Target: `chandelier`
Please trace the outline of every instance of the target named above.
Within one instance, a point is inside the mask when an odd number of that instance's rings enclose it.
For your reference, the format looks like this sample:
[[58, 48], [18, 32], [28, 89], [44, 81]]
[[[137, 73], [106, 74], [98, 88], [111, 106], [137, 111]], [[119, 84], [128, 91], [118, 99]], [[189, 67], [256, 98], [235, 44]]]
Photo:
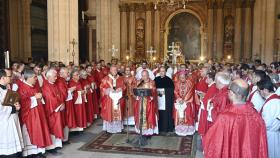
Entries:
[[154, 4], [154, 8], [155, 10], [157, 9], [157, 5], [161, 4], [166, 5], [169, 7], [172, 7], [176, 5], [179, 7], [182, 6], [185, 10], [186, 6], [186, 2], [187, 3], [191, 0], [155, 0]]

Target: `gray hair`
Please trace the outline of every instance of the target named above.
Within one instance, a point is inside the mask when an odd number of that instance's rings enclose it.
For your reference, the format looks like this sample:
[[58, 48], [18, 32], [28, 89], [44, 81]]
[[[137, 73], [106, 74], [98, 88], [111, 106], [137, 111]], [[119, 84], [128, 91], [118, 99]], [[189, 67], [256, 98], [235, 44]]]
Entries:
[[82, 78], [86, 76], [87, 76], [87, 72], [84, 70], [80, 70], [79, 74], [81, 78], [82, 76]]
[[56, 73], [58, 72], [53, 68], [49, 68], [51, 69], [48, 69], [46, 73], [46, 77], [47, 79], [52, 76]]
[[218, 72], [215, 77], [215, 81], [216, 80], [225, 85], [229, 85], [231, 81], [231, 79], [228, 73], [222, 72]]
[[61, 74], [63, 72], [68, 71], [68, 68], [64, 67], [61, 67], [59, 73]]
[[27, 79], [32, 77], [36, 74], [35, 73], [33, 70], [29, 69], [25, 69], [24, 72], [24, 79], [27, 80]]
[[79, 70], [75, 68], [71, 71], [70, 76], [72, 78], [73, 78], [73, 74], [77, 72], [79, 73]]

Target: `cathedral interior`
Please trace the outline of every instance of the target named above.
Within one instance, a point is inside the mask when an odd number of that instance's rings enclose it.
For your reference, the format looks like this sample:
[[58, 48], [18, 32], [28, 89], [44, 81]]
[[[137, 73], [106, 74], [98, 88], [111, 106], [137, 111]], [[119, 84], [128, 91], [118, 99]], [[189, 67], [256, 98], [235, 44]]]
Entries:
[[211, 59], [215, 61], [240, 62], [249, 62], [259, 58], [266, 63], [279, 60], [280, 56], [279, 46], [280, 42], [280, 0], [274, 0], [58, 0], [0, 0], [0, 41], [1, 63], [3, 63], [3, 52], [9, 51], [11, 61], [21, 61], [26, 62], [31, 59], [39, 61], [60, 61], [66, 63], [72, 62], [77, 63], [88, 61], [96, 61], [103, 59], [109, 63], [113, 57], [125, 62], [129, 60], [138, 61], [145, 59], [150, 61], [161, 62], [167, 59], [172, 51], [172, 43], [178, 49], [179, 55], [186, 60], [197, 61]]

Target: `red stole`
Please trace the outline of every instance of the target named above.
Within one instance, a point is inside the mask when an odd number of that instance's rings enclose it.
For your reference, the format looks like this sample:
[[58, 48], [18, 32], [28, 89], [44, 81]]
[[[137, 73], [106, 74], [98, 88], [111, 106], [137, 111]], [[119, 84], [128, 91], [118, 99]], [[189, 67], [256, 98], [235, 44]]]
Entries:
[[266, 106], [267, 102], [268, 102], [273, 99], [280, 99], [280, 96], [276, 95], [278, 94], [273, 94], [267, 99], [265, 100], [267, 101], [265, 101], [263, 106], [262, 107], [259, 113], [262, 114], [264, 106]]

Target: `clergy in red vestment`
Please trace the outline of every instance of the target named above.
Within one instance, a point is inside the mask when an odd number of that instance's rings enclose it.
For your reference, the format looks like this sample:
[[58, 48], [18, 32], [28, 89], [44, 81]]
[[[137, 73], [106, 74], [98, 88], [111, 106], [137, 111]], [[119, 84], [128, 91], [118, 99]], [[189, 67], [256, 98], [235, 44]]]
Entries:
[[42, 92], [45, 102], [45, 109], [47, 120], [51, 135], [53, 145], [47, 147], [48, 151], [54, 149], [58, 147], [62, 147], [62, 140], [64, 136], [63, 131], [62, 116], [60, 111], [64, 110], [65, 106], [64, 102], [62, 98], [61, 93], [56, 84], [55, 84], [57, 77], [57, 71], [54, 69], [49, 69], [46, 73], [46, 78], [47, 80], [43, 83]]
[[97, 86], [96, 81], [94, 75], [92, 75], [93, 69], [92, 71], [92, 67], [91, 65], [87, 65], [86, 67], [87, 75], [87, 79], [91, 86], [92, 91], [93, 103], [93, 108], [94, 118], [98, 118], [97, 117], [99, 114], [99, 105], [97, 93]]
[[69, 75], [69, 71], [68, 68], [64, 67], [60, 68], [58, 80], [57, 78], [56, 83], [61, 93], [63, 100], [65, 104], [65, 109], [61, 111], [64, 128], [64, 137], [63, 142], [66, 144], [68, 144], [69, 129], [74, 128], [76, 128], [76, 123], [74, 110], [74, 106], [72, 98], [72, 93], [76, 88], [77, 87], [72, 87], [68, 88], [68, 83], [66, 82], [70, 79]]
[[144, 88], [151, 89], [152, 91], [152, 96], [144, 97], [143, 104], [143, 116], [141, 116], [141, 98], [137, 97], [136, 98], [134, 106], [135, 129], [137, 133], [140, 133], [140, 118], [143, 117], [142, 131], [142, 135], [151, 136], [149, 135], [157, 134], [159, 133], [158, 124], [158, 109], [156, 105], [157, 105], [157, 95], [156, 86], [154, 81], [150, 79], [148, 70], [143, 70], [141, 74], [141, 80], [137, 81], [136, 86], [137, 84], [137, 88]]
[[228, 96], [232, 102], [231, 106], [220, 114], [212, 126], [203, 138], [204, 154], [205, 158], [268, 158], [267, 140], [266, 129], [264, 121], [261, 117], [249, 102], [246, 103], [246, 98], [248, 94], [248, 84], [243, 79], [238, 79], [233, 81], [229, 88], [230, 88]]
[[91, 83], [87, 80], [87, 74], [86, 70], [80, 70], [80, 80], [82, 87], [85, 92], [85, 96], [84, 94], [85, 100], [86, 113], [87, 119], [87, 126], [89, 126], [93, 123], [94, 115], [94, 110], [93, 97], [92, 93], [93, 91], [91, 87]]
[[193, 82], [189, 79], [187, 79], [187, 74], [190, 72], [186, 71], [180, 71], [178, 74], [178, 80], [174, 83], [175, 89], [174, 91], [175, 99], [173, 114], [174, 121], [175, 127], [175, 133], [180, 136], [193, 135], [195, 131], [194, 122], [195, 124], [195, 113], [194, 109], [195, 103], [194, 105], [195, 91], [195, 86]]
[[37, 155], [39, 158], [45, 151], [45, 147], [52, 145], [52, 142], [47, 122], [43, 105], [44, 101], [42, 97], [42, 94], [38, 88], [34, 86], [36, 82], [37, 78], [33, 70], [24, 70], [24, 81], [17, 86], [19, 86], [18, 90], [21, 100], [20, 99], [21, 109], [20, 114], [22, 126], [23, 140], [25, 145], [22, 154], [24, 155], [22, 156]]
[[[208, 85], [206, 81], [207, 77], [208, 67], [202, 67], [201, 70], [198, 70], [194, 73], [191, 74], [197, 76], [197, 79], [198, 81], [195, 86], [196, 97], [195, 104], [195, 114], [199, 114], [197, 115], [196, 116], [196, 129], [198, 129], [198, 124], [201, 112], [201, 102], [204, 96], [207, 91], [208, 87]], [[194, 82], [196, 82], [195, 80]]]
[[96, 85], [97, 96], [100, 103], [100, 85], [102, 80], [105, 76], [102, 70], [101, 64], [100, 62], [96, 64], [96, 68], [93, 72], [93, 76], [95, 77]]
[[73, 92], [74, 114], [75, 113], [76, 124], [77, 128], [73, 128], [69, 130], [71, 131], [83, 131], [83, 129], [87, 127], [87, 120], [85, 100], [86, 98], [85, 91], [82, 86], [80, 82], [79, 70], [75, 69], [73, 69], [71, 73], [71, 79], [69, 82], [68, 87], [76, 87], [76, 88]]
[[126, 87], [123, 78], [117, 74], [117, 67], [115, 66], [111, 66], [110, 70], [110, 74], [104, 77], [100, 85], [101, 99], [101, 116], [103, 120], [103, 130], [108, 132], [111, 133], [118, 133], [122, 131], [123, 127], [123, 115], [125, 104], [125, 98], [124, 98], [126, 91]]
[[136, 83], [136, 81], [135, 77], [131, 75], [131, 69], [130, 67], [126, 67], [125, 69], [125, 73], [124, 80], [126, 87], [126, 110], [123, 112], [125, 113], [124, 118], [125, 116], [124, 124], [133, 125], [135, 125], [134, 116], [134, 106], [135, 98], [133, 93], [133, 89]]
[[208, 101], [214, 97], [214, 96], [218, 91], [217, 87], [216, 89], [215, 78], [215, 72], [209, 72], [207, 75], [207, 77], [206, 82], [208, 83], [208, 87], [209, 87], [201, 102], [200, 110], [200, 115], [198, 127], [198, 131], [201, 136], [204, 136], [209, 128], [208, 122], [207, 119], [208, 114], [207, 109], [207, 105]]
[[215, 122], [216, 119], [219, 114], [225, 110], [231, 105], [228, 96], [228, 86], [231, 80], [230, 81], [230, 76], [226, 73], [222, 72], [218, 72], [215, 77], [215, 81], [218, 91], [213, 98], [208, 101], [207, 106], [208, 115], [207, 118], [209, 125], [211, 126], [212, 123]]

